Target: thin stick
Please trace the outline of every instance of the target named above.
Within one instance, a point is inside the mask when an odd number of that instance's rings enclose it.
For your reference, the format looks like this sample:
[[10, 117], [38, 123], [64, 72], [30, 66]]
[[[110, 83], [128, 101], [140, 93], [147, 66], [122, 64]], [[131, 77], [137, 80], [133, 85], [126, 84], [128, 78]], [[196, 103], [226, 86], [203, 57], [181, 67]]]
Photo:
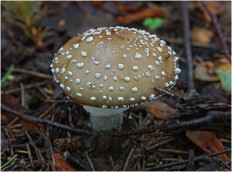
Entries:
[[[159, 166], [154, 167], [150, 167], [143, 169], [139, 170], [142, 171], [153, 171], [157, 170], [171, 167], [179, 165], [185, 164], [189, 162], [189, 158], [188, 160], [184, 160], [179, 162], [177, 162], [166, 164]], [[200, 161], [202, 158], [207, 156], [208, 157], [212, 157], [220, 155], [226, 153], [231, 152], [231, 149], [225, 149], [227, 150], [223, 150], [218, 152], [212, 153], [208, 155], [203, 156], [199, 156], [193, 159], [193, 161]]]
[[114, 137], [127, 136], [132, 135], [136, 135], [150, 133], [155, 132], [158, 130], [162, 131], [166, 131], [182, 129], [200, 126], [204, 124], [210, 124], [215, 121], [223, 120], [227, 120], [231, 119], [231, 112], [209, 111], [206, 116], [196, 119], [188, 121], [179, 122], [177, 123], [168, 124], [156, 127], [147, 128], [131, 130], [127, 132], [119, 132], [109, 133], [110, 136]]
[[95, 169], [91, 159], [90, 158], [87, 152], [85, 152], [86, 157], [90, 166], [92, 171], [95, 171]]
[[213, 15], [204, 1], [201, 2], [201, 3], [203, 7], [204, 7], [208, 14], [210, 16], [213, 23], [215, 27], [217, 33], [219, 37], [221, 43], [223, 47], [225, 55], [231, 64], [231, 56], [229, 52], [229, 50], [226, 44], [224, 37], [222, 33], [222, 31], [217, 19], [216, 14], [215, 12]]
[[181, 4], [183, 15], [182, 14], [184, 23], [183, 25], [184, 33], [184, 40], [185, 50], [187, 58], [188, 74], [188, 93], [190, 97], [196, 92], [195, 89], [193, 75], [192, 57], [192, 52], [190, 42], [190, 36], [189, 38], [190, 32], [189, 19], [189, 15], [187, 6], [187, 2], [186, 1], [182, 1]]
[[[35, 83], [24, 86], [24, 90], [29, 89], [36, 87], [39, 87], [46, 84], [51, 83], [51, 81], [42, 81], [44, 82]], [[6, 90], [8, 91], [3, 91], [2, 94], [10, 94], [16, 92], [21, 91], [21, 88], [13, 88], [15, 89]]]
[[31, 165], [34, 169], [33, 158], [31, 152], [30, 146], [29, 143], [26, 144], [27, 148], [28, 156], [30, 160], [31, 164]]
[[165, 93], [169, 95], [174, 96], [174, 94], [166, 90], [161, 89], [157, 87], [152, 88], [155, 90], [161, 91], [159, 92]]
[[54, 109], [54, 108], [56, 105], [56, 103], [52, 103], [54, 104], [50, 105], [50, 107], [49, 107], [38, 117], [43, 118], [53, 109]]
[[[88, 130], [73, 128], [69, 126], [64, 125], [59, 123], [44, 119], [41, 119], [27, 115], [26, 115], [28, 118], [35, 122], [48, 126], [50, 126], [62, 129], [68, 131], [69, 131], [73, 133], [87, 135], [95, 135], [98, 133], [93, 131]], [[20, 117], [21, 114], [18, 112], [17, 112], [12, 109], [11, 109], [3, 104], [1, 104], [2, 109], [8, 112], [9, 112], [14, 115]]]
[[52, 76], [50, 75], [38, 72], [28, 70], [19, 68], [15, 68], [14, 67], [13, 72], [23, 73], [37, 77], [48, 79], [52, 79]]
[[25, 105], [25, 98], [24, 87], [23, 83], [20, 83], [21, 95], [21, 103], [24, 108]]
[[[209, 111], [205, 117], [200, 118], [189, 121], [180, 122], [176, 123], [168, 124], [162, 126], [149, 128], [131, 130], [127, 132], [111, 132], [106, 134], [113, 137], [119, 137], [132, 135], [136, 135], [150, 133], [158, 131], [156, 130], [164, 131], [175, 130], [187, 128], [200, 126], [204, 124], [210, 124], [215, 121], [223, 120], [227, 120], [231, 119], [231, 112], [210, 111]], [[99, 132], [81, 129], [74, 128], [59, 123], [44, 119], [41, 119], [27, 115], [27, 117], [36, 122], [48, 126], [50, 126], [58, 128], [78, 134], [96, 136], [100, 134]], [[8, 107], [1, 103], [1, 105], [2, 109], [16, 116], [20, 117], [21, 114]]]
[[176, 139], [173, 137], [169, 138], [167, 138], [167, 139], [159, 142], [153, 145], [148, 146], [150, 147], [145, 148], [145, 150], [151, 150], [156, 148], [167, 143], [172, 141]]
[[131, 158], [135, 149], [136, 148], [132, 148], [128, 156], [124, 166], [123, 171], [127, 171], [126, 170], [129, 164]]

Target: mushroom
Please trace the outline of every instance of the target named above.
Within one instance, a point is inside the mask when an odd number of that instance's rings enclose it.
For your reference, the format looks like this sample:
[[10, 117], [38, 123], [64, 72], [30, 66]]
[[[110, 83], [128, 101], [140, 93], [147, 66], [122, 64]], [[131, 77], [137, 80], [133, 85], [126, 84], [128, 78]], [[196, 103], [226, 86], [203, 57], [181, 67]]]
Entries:
[[78, 103], [83, 105], [86, 111], [90, 112], [90, 120], [93, 129], [97, 131], [109, 131], [113, 129], [120, 130], [120, 126], [123, 118], [123, 111], [130, 107], [152, 100], [163, 94], [173, 87], [177, 81], [180, 70], [177, 64], [178, 58], [172, 48], [166, 45], [165, 41], [159, 39], [155, 34], [151, 34], [143, 30], [118, 26], [114, 27], [106, 27], [95, 29], [91, 29], [81, 34], [79, 34], [71, 39], [55, 53], [51, 66], [51, 71], [54, 77], [54, 81], [62, 88], [68, 97]]

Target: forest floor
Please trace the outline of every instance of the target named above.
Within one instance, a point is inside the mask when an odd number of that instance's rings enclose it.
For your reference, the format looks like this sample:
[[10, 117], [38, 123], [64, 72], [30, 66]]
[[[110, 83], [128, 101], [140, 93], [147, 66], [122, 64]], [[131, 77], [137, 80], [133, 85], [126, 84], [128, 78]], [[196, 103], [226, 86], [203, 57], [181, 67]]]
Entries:
[[[231, 171], [231, 48], [231, 2], [162, 2], [134, 1], [136, 2], [113, 1], [83, 2], [79, 1], [67, 2], [5, 2], [0, 3], [2, 8], [1, 29], [1, 171], [23, 171], [53, 171], [57, 170], [68, 171], [90, 171], [94, 170], [135, 171], [159, 170], [208, 171]], [[89, 124], [89, 115], [81, 106], [66, 98], [62, 90], [53, 80], [49, 67], [54, 54], [72, 37], [91, 28], [105, 27], [118, 25], [143, 29], [157, 35], [175, 50], [180, 58], [179, 65], [182, 71], [174, 88], [170, 91], [174, 96], [167, 94], [153, 101], [130, 109], [125, 112], [121, 131], [114, 131], [107, 133], [99, 133], [92, 130]]]

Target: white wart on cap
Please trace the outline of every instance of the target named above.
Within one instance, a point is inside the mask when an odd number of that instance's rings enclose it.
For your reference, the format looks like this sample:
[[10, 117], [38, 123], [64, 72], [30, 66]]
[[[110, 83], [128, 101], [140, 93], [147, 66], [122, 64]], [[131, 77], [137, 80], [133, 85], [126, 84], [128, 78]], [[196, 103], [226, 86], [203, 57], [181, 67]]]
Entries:
[[138, 30], [134, 28], [121, 27], [117, 26], [115, 27], [92, 29], [69, 40], [54, 56], [51, 66], [51, 70], [55, 80], [65, 92], [68, 97], [80, 104], [94, 107], [111, 108], [116, 108], [133, 106], [149, 100], [152, 100], [163, 93], [153, 87], [163, 90], [168, 90], [174, 86], [181, 70], [177, 66], [178, 57], [175, 56], [176, 53], [170, 47], [166, 45], [165, 41], [161, 40], [155, 35], [142, 30]]

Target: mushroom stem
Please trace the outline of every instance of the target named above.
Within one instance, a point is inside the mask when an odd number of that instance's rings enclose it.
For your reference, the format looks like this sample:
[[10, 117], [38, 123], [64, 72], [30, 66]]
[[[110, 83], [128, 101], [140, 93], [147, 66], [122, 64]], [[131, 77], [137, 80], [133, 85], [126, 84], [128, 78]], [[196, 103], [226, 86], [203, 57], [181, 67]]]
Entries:
[[98, 108], [88, 106], [84, 106], [84, 109], [88, 112], [90, 113], [90, 120], [92, 129], [96, 131], [102, 131], [106, 132], [110, 131], [114, 129], [116, 130], [120, 130], [123, 119], [123, 113], [127, 108], [108, 109]]

